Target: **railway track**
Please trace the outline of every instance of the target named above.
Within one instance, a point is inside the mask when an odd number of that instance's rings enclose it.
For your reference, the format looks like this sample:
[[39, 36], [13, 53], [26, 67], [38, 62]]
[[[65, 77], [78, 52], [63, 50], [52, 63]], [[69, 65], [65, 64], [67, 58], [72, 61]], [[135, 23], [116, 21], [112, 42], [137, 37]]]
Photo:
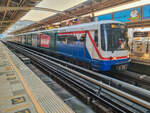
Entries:
[[139, 64], [141, 63], [135, 63], [137, 62], [134, 63], [133, 61], [129, 67], [129, 71], [135, 72], [139, 72], [138, 73], [150, 76], [150, 65], [144, 64], [145, 63], [141, 64], [143, 63]]
[[[150, 90], [150, 78], [149, 73], [147, 76], [146, 73], [148, 72], [144, 73], [144, 72], [139, 70], [139, 66], [138, 69], [140, 73], [135, 72], [135, 70], [134, 71], [130, 71], [132, 70], [130, 69], [126, 71], [122, 71], [110, 72], [99, 72], [101, 73], [108, 76], [121, 80], [134, 85], [137, 86], [144, 88], [148, 90]], [[96, 78], [94, 79], [99, 79], [94, 76], [92, 76]], [[28, 47], [31, 49], [34, 49], [32, 48]], [[131, 64], [129, 67], [131, 68]], [[54, 57], [52, 60], [55, 59]], [[73, 67], [72, 67], [72, 68], [77, 69]], [[78, 70], [78, 67], [77, 70], [79, 71], [81, 70]], [[35, 51], [37, 51], [36, 48]], [[58, 61], [58, 60], [59, 59], [55, 60]], [[146, 70], [148, 68], [147, 66]], [[51, 58], [53, 57], [48, 57]], [[41, 50], [40, 52], [42, 52]], [[133, 67], [135, 68], [135, 66]]]
[[[135, 86], [118, 80], [86, 69], [75, 65], [46, 55], [29, 49], [21, 46], [10, 43], [4, 43], [11, 47], [30, 58], [40, 67], [44, 70], [51, 74], [56, 78], [63, 82], [65, 84], [67, 83], [72, 85], [69, 86], [77, 89], [87, 94], [91, 101], [94, 100], [99, 101], [110, 107], [113, 111], [118, 112], [131, 112], [138, 113], [145, 112], [150, 112], [150, 103], [146, 100], [150, 100], [150, 91]], [[93, 76], [99, 77], [99, 80], [93, 78]], [[72, 70], [75, 68], [81, 71]], [[135, 95], [130, 95], [133, 93], [136, 93], [136, 97]], [[128, 93], [131, 92], [133, 92], [132, 93]]]
[[150, 76], [143, 74], [141, 74], [127, 70], [128, 71], [123, 71], [119, 72], [121, 71], [111, 72], [105, 72], [102, 74], [108, 75], [106, 76], [111, 76], [112, 77], [126, 82], [134, 85], [145, 89], [150, 90]]
[[[63, 60], [58, 59], [45, 54], [41, 53], [43, 51], [38, 52], [39, 49], [36, 49], [31, 47], [31, 48], [27, 46], [28, 47], [24, 47], [24, 46], [17, 43], [14, 44], [18, 44], [16, 45], [23, 47], [32, 52], [36, 52], [35, 53], [44, 57], [52, 60], [66, 66], [69, 66], [70, 68], [82, 73], [86, 74], [86, 75], [96, 79], [102, 81], [107, 84], [111, 85], [117, 88], [120, 88], [120, 90], [127, 91], [129, 92], [127, 93], [132, 93], [134, 90], [134, 93], [132, 94], [137, 96], [138, 93], [138, 96], [143, 98], [148, 97], [148, 102], [149, 100], [150, 96], [147, 91], [146, 93], [141, 86], [142, 83], [142, 86], [145, 85], [149, 88], [146, 89], [149, 89], [150, 87], [150, 78], [148, 76], [144, 75], [144, 76], [140, 74], [134, 72], [126, 71], [121, 72], [117, 71], [118, 72], [111, 72], [110, 74], [110, 72], [102, 74], [101, 73], [92, 71], [84, 68], [80, 66], [78, 66], [68, 62], [66, 62]], [[140, 82], [140, 88], [134, 87], [136, 85], [138, 86]], [[113, 78], [117, 78], [118, 79], [113, 79]], [[131, 84], [126, 84], [126, 83], [130, 83]], [[31, 50], [34, 49], [36, 50]], [[144, 94], [142, 93], [145, 92]], [[27, 49], [28, 48], [30, 49]], [[120, 80], [122, 81], [119, 81]], [[141, 94], [143, 95], [140, 95]], [[143, 96], [144, 95], [146, 96]]]

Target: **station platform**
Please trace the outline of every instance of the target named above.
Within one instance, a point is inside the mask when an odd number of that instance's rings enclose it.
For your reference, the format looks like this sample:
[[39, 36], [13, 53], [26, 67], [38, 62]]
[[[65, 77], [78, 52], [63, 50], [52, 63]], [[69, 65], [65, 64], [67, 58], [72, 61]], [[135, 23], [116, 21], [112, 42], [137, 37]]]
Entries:
[[131, 59], [131, 62], [134, 63], [141, 64], [145, 65], [150, 66], [150, 54], [142, 54], [141, 56], [138, 54], [132, 54], [130, 55]]
[[150, 66], [150, 59], [145, 59], [135, 58], [131, 58], [131, 61], [132, 63], [141, 64], [145, 65]]
[[55, 93], [38, 78], [26, 65], [1, 42], [0, 43], [0, 113], [74, 113]]

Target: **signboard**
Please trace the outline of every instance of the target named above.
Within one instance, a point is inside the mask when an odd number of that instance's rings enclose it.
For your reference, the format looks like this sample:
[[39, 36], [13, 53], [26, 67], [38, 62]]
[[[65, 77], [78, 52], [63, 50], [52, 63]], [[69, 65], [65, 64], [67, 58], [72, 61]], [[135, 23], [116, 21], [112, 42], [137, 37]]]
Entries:
[[108, 20], [112, 20], [112, 14], [104, 14], [106, 15], [96, 16], [95, 19], [96, 23], [97, 21]]
[[143, 6], [143, 19], [145, 20], [146, 19], [150, 19], [150, 5], [145, 5], [147, 6]]
[[50, 42], [50, 36], [44, 34], [40, 34], [40, 47], [42, 47], [49, 48]]
[[148, 32], [134, 32], [133, 36], [134, 34], [134, 37], [148, 37]]
[[124, 22], [130, 22], [139, 21], [141, 18], [141, 14], [140, 7], [136, 8], [133, 8], [129, 9], [114, 13], [114, 20]]

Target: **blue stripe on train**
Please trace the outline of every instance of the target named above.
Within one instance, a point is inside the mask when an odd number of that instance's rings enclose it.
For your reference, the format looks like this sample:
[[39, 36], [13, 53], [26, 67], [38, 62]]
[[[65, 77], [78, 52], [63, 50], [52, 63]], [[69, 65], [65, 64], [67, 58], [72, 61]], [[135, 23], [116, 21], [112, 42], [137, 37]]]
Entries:
[[85, 62], [90, 63], [93, 69], [97, 69], [101, 71], [107, 71], [111, 70], [111, 66], [113, 65], [126, 64], [128, 63], [130, 59], [129, 58], [127, 59], [114, 60], [110, 60], [106, 61], [102, 60], [91, 59], [91, 57], [87, 49], [84, 45], [78, 44], [75, 45], [74, 43], [74, 45], [68, 44], [57, 43], [58, 50], [57, 53], [71, 58], [82, 61], [83, 62]]
[[124, 64], [128, 64], [130, 61], [130, 59], [128, 58], [126, 59], [112, 60], [104, 61], [106, 60], [97, 60], [93, 59], [92, 62], [92, 68], [94, 69], [103, 70], [101, 71], [106, 71], [111, 70], [111, 66]]
[[60, 54], [64, 55], [68, 57], [72, 57], [70, 58], [76, 59], [81, 61], [90, 63], [91, 62], [91, 58], [89, 53], [87, 49], [84, 45], [78, 44], [74, 45], [70, 44], [66, 44], [58, 43], [57, 46], [58, 49], [56, 50], [58, 50], [57, 53]]

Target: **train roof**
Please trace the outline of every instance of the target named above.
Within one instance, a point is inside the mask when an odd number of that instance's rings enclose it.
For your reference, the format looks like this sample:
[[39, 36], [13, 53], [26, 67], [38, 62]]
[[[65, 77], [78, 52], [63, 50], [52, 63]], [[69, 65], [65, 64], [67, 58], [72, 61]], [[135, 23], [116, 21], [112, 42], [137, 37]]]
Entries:
[[27, 34], [31, 34], [43, 32], [52, 31], [56, 32], [59, 31], [68, 30], [66, 31], [70, 30], [68, 31], [75, 29], [82, 28], [80, 29], [85, 28], [91, 28], [91, 26], [99, 26], [100, 24], [113, 23], [118, 23], [125, 24], [118, 21], [110, 20], [102, 20], [104, 21], [94, 22], [93, 22], [81, 24], [69, 26], [58, 28], [47, 30], [42, 30], [31, 32], [20, 34], [19, 35]]
[[60, 29], [72, 28], [85, 26], [83, 27], [85, 27], [93, 25], [96, 25], [108, 23], [122, 23], [118, 21], [108, 20], [103, 20], [105, 21], [93, 22], [87, 23], [75, 25], [69, 26], [58, 28], [57, 27], [58, 31]]
[[98, 27], [97, 26], [101, 25], [99, 24], [113, 23], [122, 23], [118, 21], [108, 20], [103, 20], [105, 21], [93, 22], [87, 23], [75, 25], [63, 27], [61, 28], [57, 28], [58, 32], [60, 31], [60, 32], [64, 30], [69, 31], [67, 30], [72, 31], [73, 31], [80, 28], [81, 31], [81, 29], [84, 30], [86, 29], [87, 30], [93, 29]]

